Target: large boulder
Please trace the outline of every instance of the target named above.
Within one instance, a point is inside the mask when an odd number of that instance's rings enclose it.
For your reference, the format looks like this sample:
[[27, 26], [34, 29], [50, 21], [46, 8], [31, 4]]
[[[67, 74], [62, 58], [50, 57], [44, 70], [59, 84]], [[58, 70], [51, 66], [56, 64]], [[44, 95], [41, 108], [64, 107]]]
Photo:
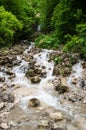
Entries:
[[38, 107], [40, 104], [39, 100], [35, 98], [31, 98], [33, 99], [30, 99], [29, 104], [29, 106], [34, 107]]
[[33, 83], [38, 83], [42, 80], [41, 79], [39, 76], [35, 76], [30, 78], [32, 84]]

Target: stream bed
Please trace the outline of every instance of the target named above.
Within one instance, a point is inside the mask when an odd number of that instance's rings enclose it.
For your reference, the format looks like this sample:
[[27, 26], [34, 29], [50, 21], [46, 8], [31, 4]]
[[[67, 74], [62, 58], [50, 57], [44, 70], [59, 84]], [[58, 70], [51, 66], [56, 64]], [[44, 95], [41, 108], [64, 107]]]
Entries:
[[[36, 49], [33, 42], [28, 48], [28, 46], [20, 47], [22, 51], [22, 54], [15, 54], [14, 52], [19, 51], [17, 47], [11, 50], [11, 56], [7, 55], [3, 56], [5, 58], [0, 59], [0, 113], [0, 130], [54, 130], [86, 130], [86, 67], [83, 67], [83, 62], [85, 63], [84, 61], [78, 60], [78, 62], [72, 66], [72, 69], [70, 75], [66, 76], [58, 75], [58, 76], [53, 74], [54, 66], [55, 68], [55, 63], [51, 60], [50, 59], [50, 55], [55, 52], [53, 51], [55, 50], [40, 49]], [[61, 92], [58, 91], [59, 82], [61, 82], [63, 89], [61, 87]]]

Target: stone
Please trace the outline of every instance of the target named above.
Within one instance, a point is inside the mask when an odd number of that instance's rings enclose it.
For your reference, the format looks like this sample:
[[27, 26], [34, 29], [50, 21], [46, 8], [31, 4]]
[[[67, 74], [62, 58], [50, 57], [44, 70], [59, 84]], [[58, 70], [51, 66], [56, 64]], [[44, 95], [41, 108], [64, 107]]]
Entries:
[[11, 75], [15, 76], [15, 73], [14, 73], [9, 70], [8, 69], [5, 73], [11, 76], [13, 76]]
[[5, 102], [13, 103], [14, 101], [14, 96], [11, 94], [4, 93], [1, 98], [2, 98], [2, 101]]
[[35, 76], [34, 70], [32, 69], [28, 70], [26, 73], [26, 77], [31, 77]]
[[43, 130], [41, 129], [45, 130], [43, 129], [48, 128], [49, 124], [48, 120], [42, 120], [38, 125], [38, 130]]
[[54, 75], [58, 76], [59, 74], [59, 69], [57, 65], [55, 68], [54, 66], [53, 75]]
[[36, 67], [40, 67], [40, 64], [36, 63], [33, 65]]
[[80, 81], [80, 86], [83, 90], [85, 87], [85, 82], [82, 78]]
[[33, 99], [30, 99], [29, 104], [29, 106], [34, 107], [38, 107], [40, 104], [39, 100], [35, 98], [31, 98]]
[[3, 109], [3, 108], [5, 105], [4, 101], [3, 103], [2, 101], [0, 104], [0, 110]]
[[71, 82], [74, 84], [77, 84], [77, 78], [72, 78]]
[[50, 113], [50, 118], [55, 121], [57, 122], [61, 120], [63, 120], [63, 116], [61, 112], [57, 112], [55, 113]]
[[9, 128], [7, 124], [8, 123], [1, 123], [0, 127], [5, 130]]
[[14, 60], [12, 64], [15, 65], [20, 65], [21, 61], [22, 60]]
[[41, 79], [39, 76], [35, 76], [30, 78], [32, 84], [33, 83], [38, 83], [42, 80]]
[[69, 91], [69, 88], [68, 87], [63, 85], [60, 85], [54, 90], [58, 91], [59, 94], [61, 94]]
[[5, 77], [0, 77], [0, 82], [4, 82], [5, 81]]
[[41, 74], [42, 69], [40, 68], [35, 68], [34, 71], [36, 74]]
[[82, 65], [85, 70], [86, 67], [86, 62], [83, 62]]

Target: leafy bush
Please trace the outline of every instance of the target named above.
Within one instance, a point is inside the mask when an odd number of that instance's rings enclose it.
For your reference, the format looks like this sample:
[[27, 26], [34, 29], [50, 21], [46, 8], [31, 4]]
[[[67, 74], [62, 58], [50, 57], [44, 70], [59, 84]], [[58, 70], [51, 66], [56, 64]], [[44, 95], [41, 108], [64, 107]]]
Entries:
[[64, 48], [64, 51], [69, 52], [76, 52], [81, 53], [79, 54], [83, 57], [81, 58], [86, 58], [86, 23], [82, 23], [84, 24], [77, 24], [76, 29], [77, 35], [72, 35], [74, 36], [68, 35], [64, 36], [67, 38], [67, 43]]
[[59, 55], [58, 57], [55, 57], [54, 60], [55, 63], [58, 64], [62, 61], [62, 59]]
[[33, 24], [35, 24], [34, 11], [34, 10], [31, 5], [29, 1], [27, 0], [8, 0], [10, 1], [6, 0], [0, 0], [0, 5], [3, 5], [7, 11], [9, 11], [14, 15], [16, 16], [18, 20], [20, 20], [23, 24], [23, 26], [22, 31], [18, 32], [16, 39], [19, 37], [22, 39], [30, 37], [33, 31], [31, 30], [34, 30]]
[[52, 48], [56, 49], [59, 45], [59, 42], [57, 38], [53, 35], [48, 35], [43, 34], [39, 35], [39, 36], [35, 41], [35, 45], [42, 48]]
[[15, 17], [17, 16], [15, 16], [11, 13], [6, 11], [2, 5], [0, 8], [0, 46], [7, 46], [11, 44], [14, 39], [14, 36], [17, 30], [21, 30], [23, 26], [21, 22]]

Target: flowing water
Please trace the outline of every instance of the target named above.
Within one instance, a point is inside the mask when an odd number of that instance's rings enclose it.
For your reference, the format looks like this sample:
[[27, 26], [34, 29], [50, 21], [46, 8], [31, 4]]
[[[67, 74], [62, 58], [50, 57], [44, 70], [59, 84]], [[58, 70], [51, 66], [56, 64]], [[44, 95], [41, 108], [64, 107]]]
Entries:
[[[72, 122], [71, 126], [70, 123], [67, 125], [67, 129], [70, 130], [79, 130], [77, 127], [73, 127], [73, 123], [76, 119], [77, 118], [81, 117], [85, 117], [86, 115], [85, 107], [83, 107], [77, 104], [75, 105], [71, 104], [73, 103], [63, 102], [62, 104], [62, 101], [61, 96], [56, 96], [58, 95], [54, 94], [54, 90], [53, 85], [51, 81], [55, 79], [55, 76], [53, 76], [54, 62], [52, 61], [51, 63], [49, 60], [49, 54], [54, 51], [53, 50], [49, 50], [43, 49], [39, 53], [35, 54], [34, 55], [33, 57], [36, 63], [38, 63], [41, 68], [44, 67], [45, 67], [46, 73], [46, 77], [42, 78], [40, 83], [38, 84], [32, 84], [30, 80], [25, 76], [25, 74], [29, 68], [29, 63], [23, 59], [22, 59], [22, 55], [18, 55], [17, 58], [18, 60], [22, 60], [22, 61], [20, 65], [16, 66], [13, 67], [11, 71], [16, 75], [14, 79], [10, 80], [7, 75], [2, 72], [0, 72], [0, 76], [6, 77], [6, 81], [5, 82], [10, 86], [14, 84], [14, 85], [18, 86], [17, 88], [13, 89], [13, 90], [15, 94], [15, 101], [22, 110], [27, 113], [30, 110], [28, 106], [29, 102], [29, 100], [33, 98], [37, 98], [40, 102], [41, 104], [41, 108], [45, 108], [51, 107], [57, 111], [57, 110], [62, 111], [62, 112], [65, 116], [69, 116], [70, 119], [73, 119]], [[83, 69], [81, 63], [81, 61], [78, 61], [80, 62], [73, 66], [72, 74], [67, 79], [67, 83], [69, 87], [70, 87], [72, 91], [79, 91], [80, 93], [79, 84], [77, 86], [71, 83], [72, 77], [80, 79], [81, 77], [82, 79]], [[28, 55], [30, 51], [34, 46], [33, 42], [29, 47], [29, 48], [24, 51], [23, 55]], [[85, 124], [83, 124], [84, 126], [80, 130], [86, 130], [86, 128]], [[85, 94], [85, 92], [83, 89], [83, 93]], [[4, 69], [6, 69], [5, 67]]]

